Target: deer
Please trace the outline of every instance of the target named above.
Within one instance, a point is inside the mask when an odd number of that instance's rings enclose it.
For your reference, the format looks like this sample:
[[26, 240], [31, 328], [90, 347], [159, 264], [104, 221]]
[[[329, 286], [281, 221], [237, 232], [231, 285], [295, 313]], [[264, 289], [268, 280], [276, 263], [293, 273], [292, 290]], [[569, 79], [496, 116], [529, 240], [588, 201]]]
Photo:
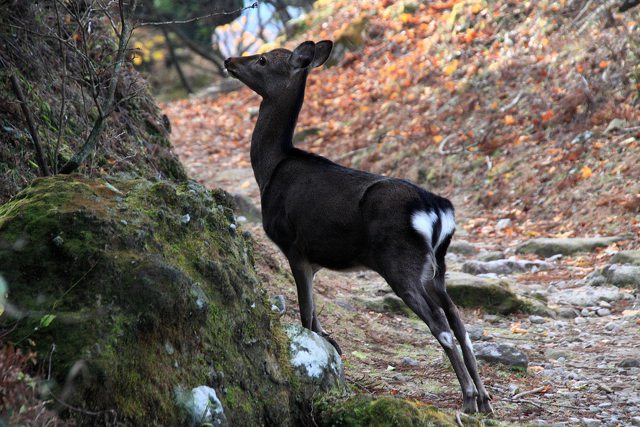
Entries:
[[[445, 282], [445, 255], [456, 228], [454, 208], [451, 202], [406, 180], [383, 176], [342, 166], [324, 157], [293, 147], [293, 134], [304, 99], [307, 79], [311, 70], [325, 64], [333, 48], [333, 41], [323, 40], [318, 42], [304, 41], [293, 50], [278, 48], [262, 54], [228, 58], [223, 62], [228, 74], [242, 82], [262, 98], [250, 146], [250, 160], [260, 193], [264, 232], [279, 248], [287, 259], [295, 282], [302, 326], [328, 339], [340, 354], [340, 346], [322, 327], [315, 309], [312, 289], [315, 274], [323, 268], [339, 271], [370, 269], [382, 276], [394, 292], [427, 326], [442, 348], [451, 363], [462, 391], [463, 411], [467, 413], [492, 413], [490, 398], [479, 375], [472, 344], [457, 307], [447, 293]], [[459, 344], [463, 358], [453, 340], [454, 335]]]

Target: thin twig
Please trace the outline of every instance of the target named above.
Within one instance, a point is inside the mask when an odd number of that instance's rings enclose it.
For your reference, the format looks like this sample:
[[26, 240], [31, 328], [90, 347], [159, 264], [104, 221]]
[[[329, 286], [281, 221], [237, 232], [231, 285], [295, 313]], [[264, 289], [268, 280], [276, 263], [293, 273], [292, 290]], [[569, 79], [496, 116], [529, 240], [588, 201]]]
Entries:
[[57, 173], [58, 165], [58, 157], [63, 135], [65, 110], [66, 106], [66, 88], [67, 66], [67, 51], [63, 48], [62, 33], [59, 11], [57, 6], [58, 0], [54, 0], [54, 7], [56, 15], [56, 20], [58, 35], [60, 37], [59, 44], [59, 49], [62, 56], [62, 65], [63, 67], [61, 81], [61, 103], [58, 124], [58, 136], [54, 147], [52, 159], [50, 159], [54, 174]]
[[522, 397], [527, 395], [539, 393], [545, 389], [545, 386], [541, 386], [541, 387], [536, 388], [528, 391], [522, 392], [513, 396], [512, 395], [512, 399], [518, 399]]
[[259, 6], [257, 1], [249, 6], [242, 7], [232, 11], [214, 11], [208, 14], [184, 20], [157, 21], [155, 22], [141, 22], [136, 24], [136, 27], [145, 26], [174, 25], [175, 24], [185, 24], [194, 22], [216, 16], [220, 16], [233, 15], [243, 12], [244, 10], [256, 8]]
[[[133, 30], [125, 14], [123, 0], [118, 0], [121, 23], [121, 29], [115, 61], [106, 96], [101, 106], [98, 106], [98, 117], [95, 122], [90, 134], [79, 151], [74, 154], [60, 170], [60, 174], [69, 174], [76, 170], [94, 152], [100, 136], [104, 127], [106, 119], [113, 110], [115, 93], [121, 69], [124, 64], [127, 47]], [[133, 14], [137, 4], [137, 0], [133, 0], [128, 13]]]
[[500, 109], [501, 112], [505, 112], [513, 107], [518, 103], [521, 98], [523, 94], [523, 91], [519, 91], [515, 98], [508, 104]]
[[456, 411], [456, 422], [459, 427], [464, 427], [464, 426], [461, 419], [459, 411]]
[[19, 81], [14, 71], [10, 77], [13, 90], [20, 103], [23, 114], [27, 123], [36, 154], [36, 159], [42, 175], [45, 176], [51, 176], [50, 172], [44, 156], [44, 152], [40, 143], [34, 120], [30, 110], [27, 104]]

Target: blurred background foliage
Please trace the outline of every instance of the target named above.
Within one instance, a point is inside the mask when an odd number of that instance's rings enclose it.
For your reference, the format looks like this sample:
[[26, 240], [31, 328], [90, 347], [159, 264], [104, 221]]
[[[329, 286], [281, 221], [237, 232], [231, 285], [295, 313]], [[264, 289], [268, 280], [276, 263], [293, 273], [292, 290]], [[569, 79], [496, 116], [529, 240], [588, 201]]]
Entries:
[[244, 0], [189, 1], [185, 0], [144, 0], [138, 9], [137, 16], [138, 22], [157, 25], [143, 25], [134, 33], [132, 62], [138, 70], [147, 73], [155, 93], [162, 99], [180, 98], [210, 84], [215, 77], [224, 75], [223, 61], [226, 57], [254, 53], [262, 46], [271, 42], [280, 35], [291, 35], [296, 24], [296, 19], [312, 8], [313, 0], [272, 0], [256, 2]]

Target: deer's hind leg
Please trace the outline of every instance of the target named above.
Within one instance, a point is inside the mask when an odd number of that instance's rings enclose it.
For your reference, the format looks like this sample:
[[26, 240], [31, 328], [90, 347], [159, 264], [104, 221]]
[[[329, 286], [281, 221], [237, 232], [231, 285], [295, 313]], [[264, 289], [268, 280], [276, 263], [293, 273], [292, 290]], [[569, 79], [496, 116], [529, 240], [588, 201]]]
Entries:
[[484, 413], [492, 413], [493, 411], [490, 402], [491, 399], [485, 388], [478, 372], [477, 364], [472, 344], [463, 321], [455, 304], [447, 293], [445, 283], [446, 264], [445, 263], [445, 255], [451, 238], [447, 238], [443, 243], [436, 251], [436, 261], [437, 269], [433, 280], [427, 281], [426, 287], [428, 294], [433, 296], [442, 308], [455, 335], [460, 345], [462, 352], [465, 365], [476, 387], [478, 393], [477, 402], [479, 410]]
[[404, 245], [404, 247], [388, 248], [388, 252], [379, 258], [381, 266], [380, 272], [394, 291], [428, 326], [432, 334], [438, 341], [450, 361], [461, 387], [463, 396], [463, 410], [467, 413], [474, 413], [478, 411], [477, 397], [478, 391], [454, 343], [452, 331], [444, 311], [438, 300], [427, 293], [425, 287], [425, 281], [433, 277], [433, 267], [431, 263], [427, 262], [426, 249]]

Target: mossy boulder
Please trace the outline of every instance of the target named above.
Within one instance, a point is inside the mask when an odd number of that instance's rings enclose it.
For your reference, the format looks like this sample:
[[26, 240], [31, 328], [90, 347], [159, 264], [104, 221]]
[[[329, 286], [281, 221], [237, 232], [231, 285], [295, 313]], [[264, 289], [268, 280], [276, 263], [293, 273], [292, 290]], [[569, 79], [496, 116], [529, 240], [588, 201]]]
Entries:
[[529, 307], [527, 303], [520, 298], [511, 290], [508, 282], [504, 280], [475, 276], [470, 274], [459, 272], [447, 272], [446, 277], [446, 282], [447, 290], [452, 299], [458, 306], [468, 308], [483, 308], [488, 312], [506, 314], [521, 311], [527, 312]]
[[611, 258], [610, 262], [613, 264], [628, 264], [633, 265], [640, 266], [640, 250], [629, 250], [627, 251], [619, 251]]
[[194, 182], [176, 184], [164, 181], [60, 177], [39, 179], [0, 208], [0, 273], [7, 282], [9, 296], [0, 326], [10, 333], [3, 337], [10, 342], [36, 350], [45, 367], [52, 370], [51, 391], [61, 400], [82, 410], [72, 414], [81, 424], [118, 423], [138, 425], [170, 425], [193, 424], [193, 416], [182, 411], [177, 396], [218, 396], [225, 415], [217, 418], [231, 425], [288, 425], [301, 423], [315, 389], [299, 380], [289, 360], [289, 341], [255, 275], [250, 237], [237, 229], [226, 192], [210, 192]]
[[604, 248], [616, 242], [633, 238], [632, 236], [623, 235], [623, 236], [600, 237], [586, 238], [538, 238], [529, 240], [517, 247], [516, 253], [521, 254], [535, 254], [542, 257], [550, 257], [557, 254], [568, 255], [585, 252], [592, 252], [597, 248]]
[[[391, 397], [376, 397], [368, 395], [359, 395], [346, 398], [324, 398], [317, 402], [316, 409], [317, 414], [316, 421], [319, 426], [344, 427], [402, 427], [457, 426], [456, 416], [452, 415], [420, 402]], [[482, 426], [481, 422], [472, 417], [462, 416], [461, 421], [464, 426]]]

